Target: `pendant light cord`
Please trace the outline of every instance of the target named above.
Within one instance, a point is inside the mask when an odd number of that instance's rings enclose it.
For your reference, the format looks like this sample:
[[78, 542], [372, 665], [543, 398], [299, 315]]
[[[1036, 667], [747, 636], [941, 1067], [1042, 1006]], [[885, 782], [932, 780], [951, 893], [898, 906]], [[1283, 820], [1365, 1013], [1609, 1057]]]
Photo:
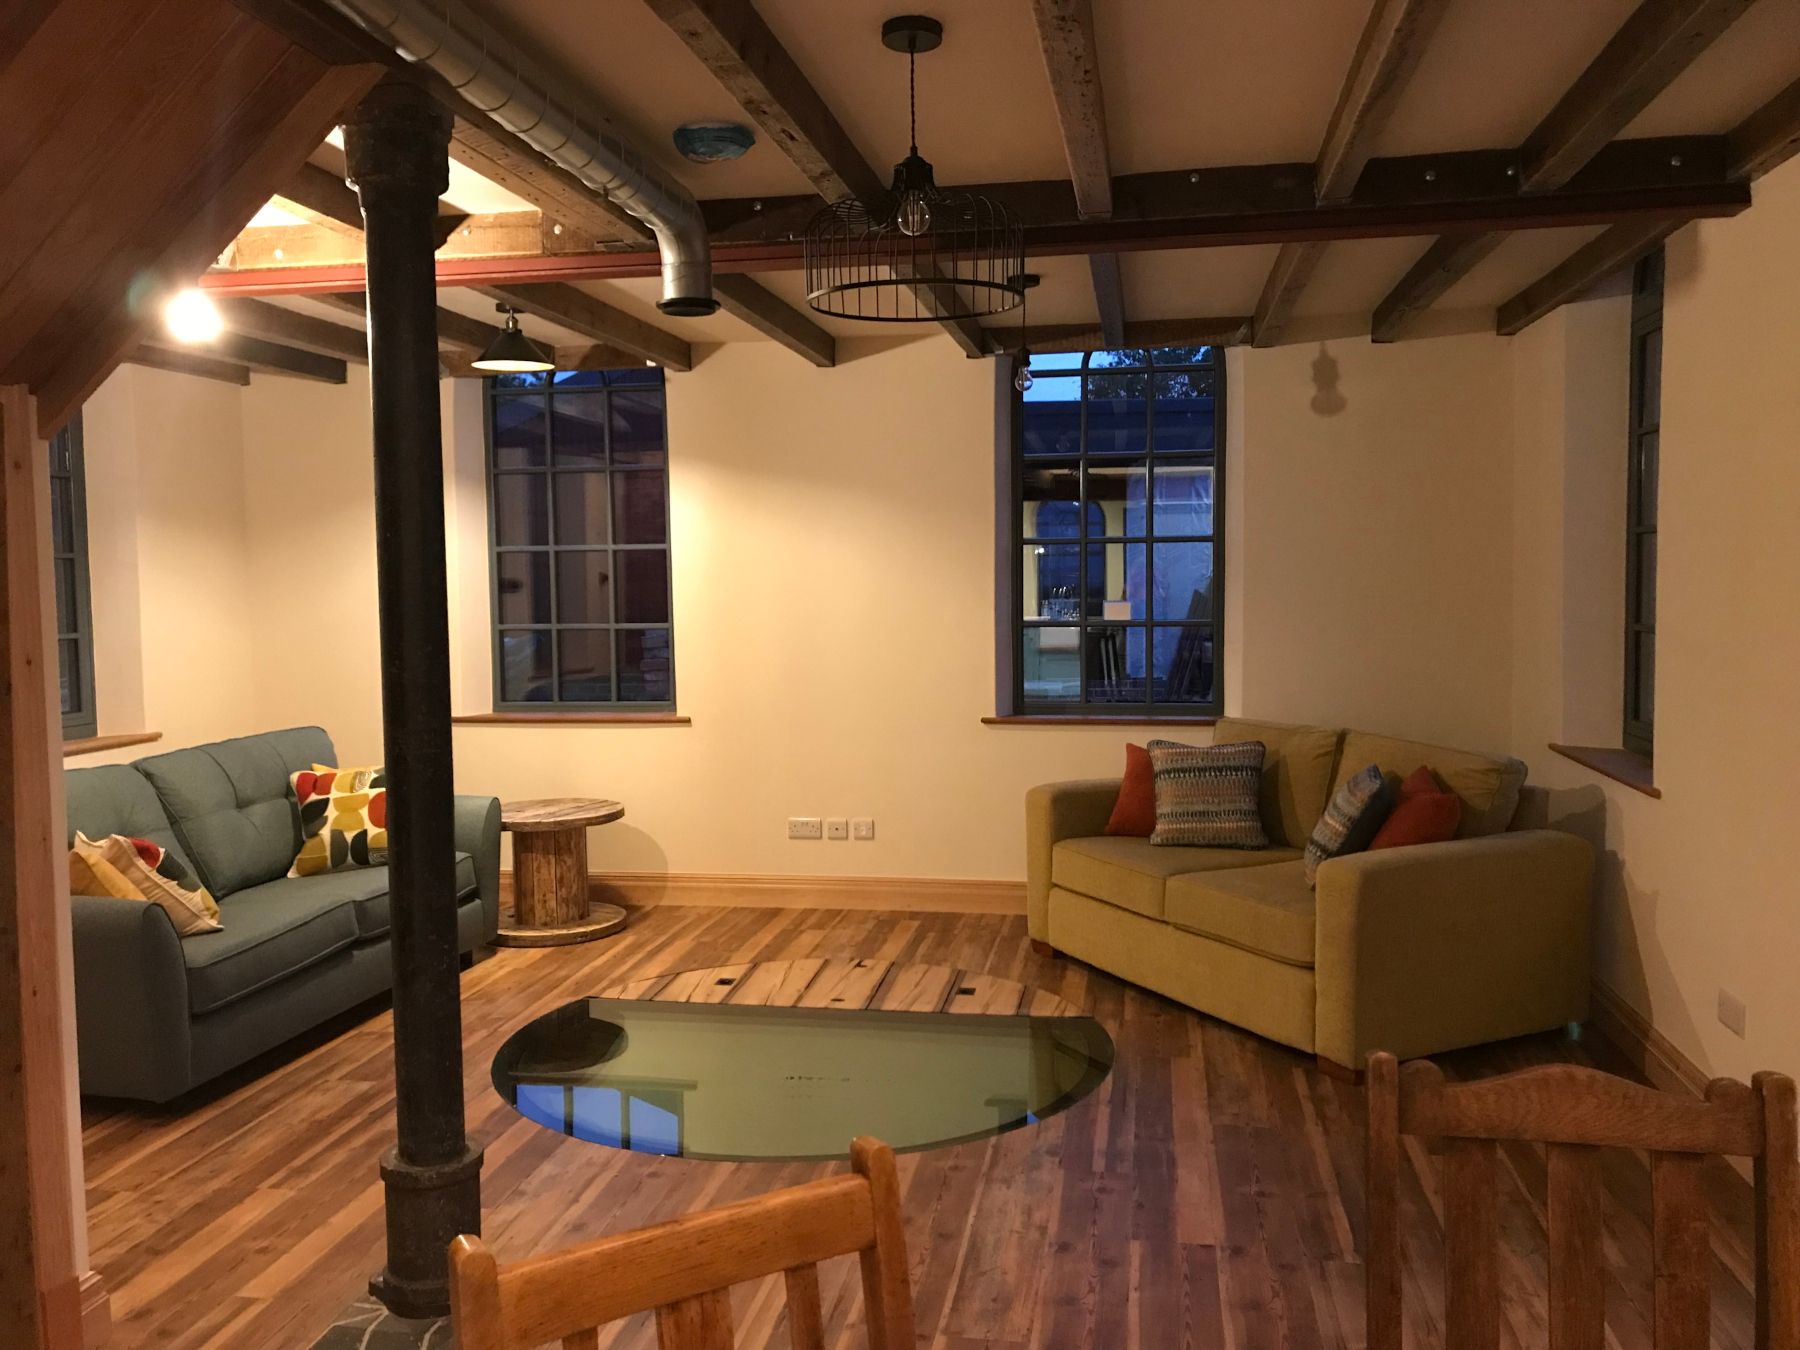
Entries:
[[917, 156], [918, 152], [916, 133], [916, 45], [909, 43], [909, 120], [911, 145], [910, 150], [911, 156]]

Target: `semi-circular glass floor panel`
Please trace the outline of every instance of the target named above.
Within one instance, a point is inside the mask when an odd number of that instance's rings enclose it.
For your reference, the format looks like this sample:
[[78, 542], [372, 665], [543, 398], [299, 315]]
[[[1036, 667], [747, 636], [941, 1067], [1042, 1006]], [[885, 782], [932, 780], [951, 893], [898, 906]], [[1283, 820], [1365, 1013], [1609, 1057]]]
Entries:
[[1111, 1070], [1114, 1046], [1101, 1025], [1056, 997], [1009, 982], [938, 967], [813, 960], [720, 968], [638, 981], [566, 1005], [518, 1030], [502, 1047], [492, 1064], [495, 1087], [521, 1114], [559, 1133], [602, 1145], [648, 1153], [712, 1160], [813, 1160], [845, 1157], [852, 1137], [871, 1134], [903, 1152], [974, 1140], [1034, 1123], [1087, 1097]]

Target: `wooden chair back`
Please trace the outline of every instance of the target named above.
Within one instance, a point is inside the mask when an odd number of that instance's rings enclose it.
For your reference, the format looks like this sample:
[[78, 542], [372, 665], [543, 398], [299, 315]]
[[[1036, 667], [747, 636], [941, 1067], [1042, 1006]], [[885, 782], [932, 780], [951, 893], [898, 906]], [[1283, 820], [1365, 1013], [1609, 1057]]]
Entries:
[[1525, 1140], [1547, 1145], [1549, 1344], [1552, 1350], [1603, 1350], [1605, 1335], [1601, 1146], [1648, 1151], [1652, 1181], [1653, 1341], [1656, 1350], [1706, 1350], [1710, 1343], [1711, 1228], [1701, 1164], [1708, 1153], [1754, 1158], [1756, 1233], [1756, 1350], [1800, 1350], [1800, 1167], [1797, 1163], [1795, 1084], [1780, 1073], [1758, 1073], [1750, 1086], [1726, 1078], [1712, 1081], [1703, 1100], [1654, 1090], [1596, 1070], [1570, 1065], [1547, 1066], [1454, 1086], [1427, 1060], [1398, 1065], [1392, 1055], [1375, 1054], [1367, 1067], [1367, 1350], [1401, 1350], [1402, 1294], [1398, 1197], [1402, 1133], [1443, 1140], [1442, 1202], [1446, 1259], [1445, 1344], [1458, 1350], [1497, 1350], [1500, 1324], [1497, 1254], [1498, 1141]]
[[859, 1253], [870, 1350], [914, 1350], [914, 1322], [894, 1154], [880, 1141], [860, 1137], [852, 1142], [852, 1172], [500, 1267], [479, 1237], [459, 1236], [449, 1249], [452, 1320], [458, 1350], [528, 1350], [560, 1339], [564, 1350], [596, 1350], [600, 1325], [654, 1308], [660, 1350], [733, 1350], [730, 1285], [784, 1273], [792, 1350], [823, 1350], [823, 1316], [816, 1263], [829, 1257]]

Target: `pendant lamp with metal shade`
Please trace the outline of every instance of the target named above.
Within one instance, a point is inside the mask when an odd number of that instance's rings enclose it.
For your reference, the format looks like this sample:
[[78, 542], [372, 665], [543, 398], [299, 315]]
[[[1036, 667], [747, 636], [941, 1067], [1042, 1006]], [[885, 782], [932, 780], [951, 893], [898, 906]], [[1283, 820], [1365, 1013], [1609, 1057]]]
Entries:
[[504, 327], [478, 359], [469, 362], [473, 369], [497, 373], [544, 372], [555, 370], [554, 356], [549, 350], [524, 334], [520, 328], [515, 308], [503, 304], [495, 307], [506, 316]]
[[931, 164], [918, 154], [916, 126], [916, 56], [942, 44], [942, 23], [926, 16], [906, 15], [887, 20], [881, 32], [885, 47], [908, 55], [912, 118], [911, 149], [895, 168], [891, 188], [881, 201], [866, 203], [851, 198], [825, 206], [809, 223], [803, 247], [807, 302], [816, 311], [838, 317], [883, 322], [908, 322], [978, 318], [1019, 306], [1024, 294], [1023, 228], [1018, 216], [1002, 202], [977, 194], [937, 186]]

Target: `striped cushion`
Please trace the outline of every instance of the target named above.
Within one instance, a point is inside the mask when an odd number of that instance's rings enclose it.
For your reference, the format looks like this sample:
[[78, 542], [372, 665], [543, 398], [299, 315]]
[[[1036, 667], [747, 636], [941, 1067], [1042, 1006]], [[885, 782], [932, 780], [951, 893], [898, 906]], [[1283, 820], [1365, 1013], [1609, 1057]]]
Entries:
[[1259, 794], [1265, 747], [1258, 740], [1200, 747], [1153, 739], [1146, 746], [1153, 768], [1156, 823], [1150, 843], [1160, 845], [1262, 849], [1270, 845], [1259, 816]]
[[1338, 856], [1366, 850], [1391, 811], [1394, 800], [1394, 791], [1376, 764], [1369, 764], [1346, 779], [1335, 794], [1309, 840], [1305, 855], [1305, 872], [1309, 886], [1314, 884], [1318, 867], [1322, 862]]

